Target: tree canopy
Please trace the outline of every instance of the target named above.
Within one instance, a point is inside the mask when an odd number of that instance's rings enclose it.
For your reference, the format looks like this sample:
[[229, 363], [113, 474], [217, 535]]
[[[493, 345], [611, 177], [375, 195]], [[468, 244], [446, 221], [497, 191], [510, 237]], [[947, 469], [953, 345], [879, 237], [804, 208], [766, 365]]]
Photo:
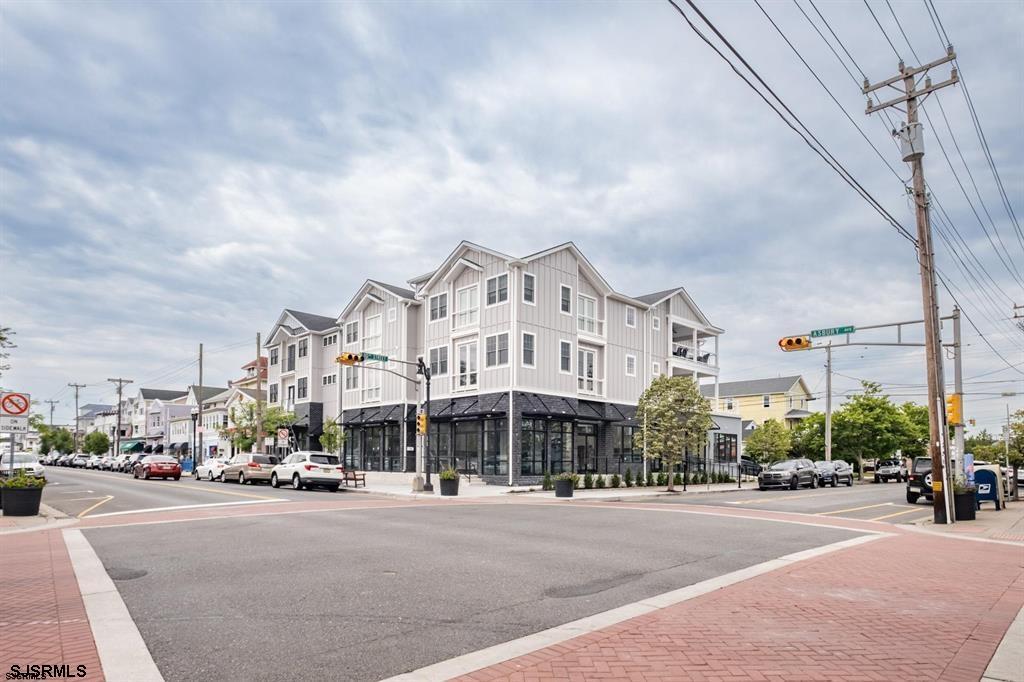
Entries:
[[53, 429], [48, 428], [41, 432], [40, 441], [40, 452], [45, 453], [56, 450], [62, 454], [68, 454], [73, 452], [74, 448], [74, 439], [72, 433], [66, 429], [61, 428]]
[[638, 428], [634, 438], [635, 447], [643, 449], [646, 459], [660, 458], [668, 474], [668, 490], [673, 490], [673, 469], [682, 462], [686, 451], [700, 451], [706, 443], [708, 430], [713, 426], [709, 401], [702, 396], [698, 387], [690, 376], [662, 376], [655, 378], [640, 398], [637, 411]]
[[745, 449], [748, 455], [757, 461], [765, 464], [784, 459], [789, 455], [792, 446], [791, 431], [778, 421], [774, 419], [769, 419], [754, 429], [745, 444]]
[[323, 424], [322, 432], [318, 439], [321, 446], [325, 452], [338, 452], [345, 440], [343, 430], [337, 422], [331, 420]]
[[[250, 401], [232, 407], [230, 411], [230, 422], [233, 426], [222, 429], [218, 432], [222, 438], [229, 439], [238, 451], [249, 451], [256, 442], [257, 434], [256, 401]], [[262, 411], [262, 431], [264, 435], [271, 434], [278, 428], [292, 424], [295, 420], [295, 414], [277, 406], [266, 406], [264, 403]]]
[[83, 442], [83, 451], [90, 454], [99, 455], [105, 454], [109, 451], [111, 443], [109, 437], [104, 433], [97, 430], [86, 435]]

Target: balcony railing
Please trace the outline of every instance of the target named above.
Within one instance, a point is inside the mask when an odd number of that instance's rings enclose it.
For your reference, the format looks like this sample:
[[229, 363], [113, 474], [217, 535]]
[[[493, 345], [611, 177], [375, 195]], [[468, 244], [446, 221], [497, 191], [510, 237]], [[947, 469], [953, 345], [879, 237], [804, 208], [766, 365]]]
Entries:
[[604, 381], [600, 379], [582, 377], [578, 377], [578, 393], [597, 396], [604, 396]]
[[593, 336], [604, 337], [604, 321], [589, 317], [581, 316], [577, 316], [577, 327], [579, 333], [587, 334]]
[[707, 351], [703, 351], [690, 345], [674, 343], [672, 345], [672, 354], [674, 358], [678, 358], [712, 366], [717, 366], [716, 358], [714, 353]]

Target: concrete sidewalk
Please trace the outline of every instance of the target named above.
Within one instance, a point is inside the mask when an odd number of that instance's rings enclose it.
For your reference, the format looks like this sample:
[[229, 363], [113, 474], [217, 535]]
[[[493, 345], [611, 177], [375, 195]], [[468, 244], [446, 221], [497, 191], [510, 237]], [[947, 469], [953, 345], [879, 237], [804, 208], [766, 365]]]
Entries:
[[991, 503], [987, 503], [977, 512], [975, 521], [962, 521], [946, 525], [937, 525], [927, 518], [915, 525], [919, 528], [932, 532], [961, 537], [970, 537], [1024, 543], [1024, 500], [1008, 502], [1001, 510], [996, 511]]

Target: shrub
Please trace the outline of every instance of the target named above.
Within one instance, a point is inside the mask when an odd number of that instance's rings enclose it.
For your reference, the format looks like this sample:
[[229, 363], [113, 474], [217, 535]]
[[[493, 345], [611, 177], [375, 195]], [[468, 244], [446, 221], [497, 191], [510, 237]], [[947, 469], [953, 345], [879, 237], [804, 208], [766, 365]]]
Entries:
[[595, 482], [595, 487], [598, 489], [604, 489], [606, 486], [605, 481], [605, 477], [602, 475], [597, 475]]
[[583, 484], [585, 489], [592, 489], [594, 484], [593, 475], [589, 472], [584, 475]]
[[572, 481], [574, 489], [578, 487], [579, 479], [580, 478], [577, 474], [569, 472], [565, 472], [558, 474], [555, 478], [556, 481]]
[[548, 491], [553, 489], [553, 484], [551, 476], [549, 472], [545, 472], [543, 477], [542, 484], [542, 490]]
[[458, 480], [460, 476], [457, 470], [450, 468], [442, 470], [439, 474], [439, 480]]
[[648, 471], [647, 476], [647, 480], [646, 485], [652, 487], [655, 485], [655, 481], [654, 474], [652, 471]]
[[39, 488], [44, 487], [47, 483], [45, 478], [32, 476], [25, 473], [24, 469], [19, 469], [13, 476], [9, 477], [0, 478], [0, 488], [16, 489]]
[[658, 486], [666, 486], [668, 483], [668, 474], [665, 472], [663, 472], [658, 474], [657, 481]]
[[619, 488], [621, 483], [619, 475], [616, 473], [611, 476], [610, 485], [611, 488]]
[[681, 473], [677, 472], [674, 475], [673, 480], [673, 484], [676, 485], [682, 485], [683, 483], [682, 477]]
[[645, 480], [644, 476], [642, 472], [637, 472], [635, 479], [635, 487], [641, 487], [645, 486]]
[[633, 487], [634, 483], [633, 477], [631, 469], [627, 469], [624, 479], [625, 488], [629, 488]]

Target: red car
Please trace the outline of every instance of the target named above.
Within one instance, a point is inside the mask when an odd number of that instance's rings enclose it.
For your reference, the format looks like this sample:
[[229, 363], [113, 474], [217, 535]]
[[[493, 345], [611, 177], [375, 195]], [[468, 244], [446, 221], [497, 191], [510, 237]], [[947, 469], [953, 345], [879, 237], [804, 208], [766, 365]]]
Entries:
[[172, 457], [160, 455], [150, 455], [145, 457], [140, 461], [136, 463], [133, 472], [133, 477], [147, 479], [159, 477], [162, 478], [173, 478], [175, 481], [180, 479], [182, 471], [179, 463]]

